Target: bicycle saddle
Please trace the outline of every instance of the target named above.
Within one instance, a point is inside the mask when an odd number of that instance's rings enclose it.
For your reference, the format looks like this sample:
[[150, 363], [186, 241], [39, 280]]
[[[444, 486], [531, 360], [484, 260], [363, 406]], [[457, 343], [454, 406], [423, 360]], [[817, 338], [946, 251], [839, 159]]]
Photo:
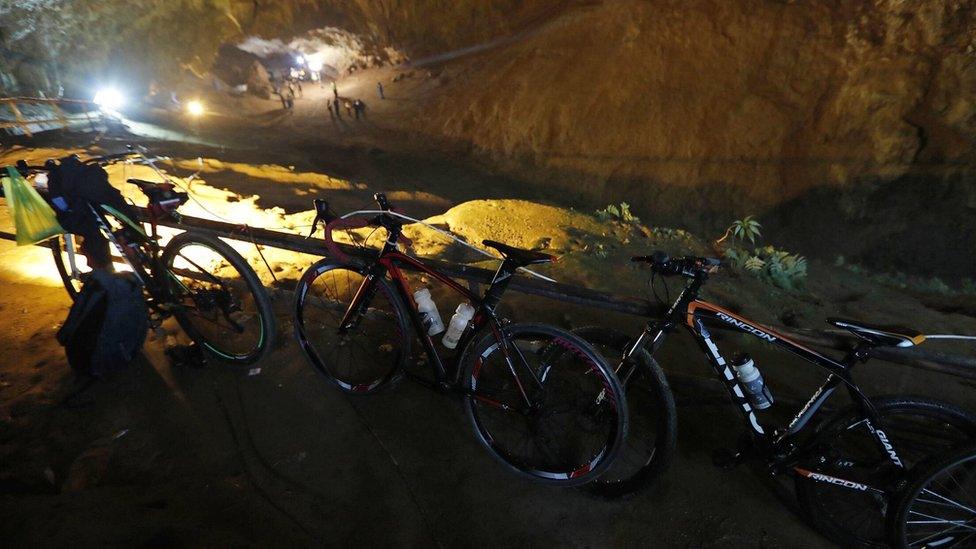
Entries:
[[171, 183], [155, 182], [132, 178], [126, 180], [132, 184], [137, 185], [147, 197], [151, 206], [157, 206], [167, 211], [172, 210], [188, 201], [189, 198], [187, 193], [179, 192], [175, 191], [175, 187]]
[[540, 252], [530, 250], [526, 250], [511, 246], [496, 241], [488, 240], [483, 240], [483, 245], [497, 250], [507, 259], [521, 266], [553, 262], [557, 259], [554, 256]]
[[916, 330], [898, 326], [888, 326], [874, 325], [836, 318], [828, 318], [827, 322], [834, 326], [848, 330], [860, 338], [878, 346], [910, 347], [921, 344], [925, 339], [925, 335]]

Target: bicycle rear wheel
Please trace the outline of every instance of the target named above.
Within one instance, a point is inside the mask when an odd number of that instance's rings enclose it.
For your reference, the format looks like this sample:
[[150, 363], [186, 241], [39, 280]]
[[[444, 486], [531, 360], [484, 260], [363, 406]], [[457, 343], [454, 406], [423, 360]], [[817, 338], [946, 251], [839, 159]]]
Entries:
[[[674, 398], [663, 371], [654, 359], [642, 349], [636, 356], [632, 364], [633, 372], [628, 379], [622, 379], [623, 373], [617, 372], [624, 386], [629, 416], [628, 432], [619, 455], [605, 473], [583, 488], [588, 492], [608, 499], [631, 495], [653, 483], [669, 467], [675, 451], [677, 431], [677, 415]], [[628, 336], [615, 330], [595, 326], [576, 329], [572, 332], [589, 342], [612, 364], [618, 363], [630, 340]]]
[[275, 322], [269, 297], [255, 272], [235, 250], [218, 238], [186, 231], [171, 239], [164, 249], [162, 259], [166, 274], [154, 273], [154, 277], [165, 276], [173, 302], [171, 311], [188, 336], [213, 356], [231, 363], [250, 364], [260, 360], [271, 347], [276, 334]]
[[889, 516], [889, 526], [892, 535], [891, 544], [895, 547], [976, 547], [976, 445], [968, 444], [945, 456], [928, 461], [918, 466], [912, 473], [912, 478], [900, 494]]
[[[897, 452], [905, 468], [899, 468], [891, 463], [887, 455], [882, 452], [861, 415], [853, 409], [844, 410], [819, 428], [816, 435], [820, 450], [806, 468], [894, 492], [907, 477], [907, 470], [931, 456], [936, 455], [976, 436], [976, 416], [964, 410], [935, 400], [909, 397], [872, 398], [880, 423], [874, 427], [883, 431]], [[889, 498], [867, 492], [859, 492], [832, 484], [796, 476], [797, 496], [802, 510], [812, 524], [831, 540], [845, 547], [885, 547], [887, 539], [885, 519], [890, 503]]]
[[376, 279], [372, 295], [364, 296], [360, 309], [352, 318], [352, 326], [342, 327], [341, 321], [365, 279], [367, 267], [358, 264], [338, 263], [325, 259], [314, 264], [304, 273], [295, 290], [295, 323], [296, 337], [304, 353], [314, 368], [345, 392], [356, 394], [367, 394], [375, 392], [399, 379], [410, 354], [411, 338], [405, 309], [389, 282], [384, 279]]
[[623, 392], [610, 366], [587, 342], [568, 332], [544, 325], [510, 325], [502, 329], [502, 338], [490, 332], [467, 348], [460, 365], [465, 408], [479, 441], [509, 470], [541, 482], [565, 486], [574, 486], [590, 482], [606, 470], [618, 454], [627, 429], [627, 410]]

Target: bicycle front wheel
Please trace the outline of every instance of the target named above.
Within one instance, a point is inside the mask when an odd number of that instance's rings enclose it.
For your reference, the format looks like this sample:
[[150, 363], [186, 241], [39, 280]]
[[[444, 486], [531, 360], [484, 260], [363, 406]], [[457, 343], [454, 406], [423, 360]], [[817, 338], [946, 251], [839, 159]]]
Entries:
[[889, 524], [892, 535], [891, 542], [894, 547], [976, 547], [976, 445], [968, 444], [946, 456], [934, 459], [918, 466], [913, 472], [911, 479], [900, 495], [889, 516]]
[[325, 259], [314, 264], [304, 273], [295, 290], [295, 324], [296, 336], [304, 353], [314, 368], [345, 392], [356, 394], [367, 394], [375, 392], [399, 379], [409, 356], [411, 340], [405, 309], [390, 283], [385, 279], [374, 279], [372, 287], [358, 297], [357, 310], [352, 313], [346, 326], [341, 322], [366, 280], [367, 267], [358, 264], [338, 263]]
[[[630, 496], [650, 485], [669, 467], [675, 451], [677, 432], [677, 414], [673, 396], [661, 366], [644, 350], [639, 350], [625, 368], [633, 369], [627, 378], [622, 370], [617, 372], [624, 386], [629, 416], [628, 432], [619, 456], [604, 474], [583, 488], [591, 493], [609, 499]], [[612, 365], [619, 361], [630, 341], [629, 337], [618, 331], [597, 326], [578, 328], [572, 332], [592, 344]]]
[[[931, 456], [936, 455], [976, 436], [976, 416], [964, 410], [935, 400], [911, 397], [871, 398], [879, 420], [875, 428], [884, 432], [905, 468], [900, 468], [892, 464], [888, 455], [881, 450], [865, 419], [853, 409], [844, 410], [817, 430], [816, 441], [819, 450], [804, 467], [892, 492], [907, 479], [907, 470]], [[887, 541], [885, 519], [890, 503], [888, 497], [866, 491], [858, 491], [797, 475], [796, 488], [800, 507], [814, 526], [834, 542], [846, 547], [885, 547]]]
[[231, 363], [250, 364], [260, 360], [270, 348], [274, 340], [276, 327], [269, 297], [256, 274], [240, 254], [219, 238], [201, 234], [186, 232], [175, 237], [166, 245], [162, 257], [169, 296], [172, 300], [171, 311], [188, 336], [213, 356]]
[[573, 486], [590, 482], [606, 470], [617, 456], [627, 431], [627, 406], [619, 382], [604, 358], [582, 339], [566, 331], [543, 325], [512, 325], [502, 328], [500, 335], [490, 332], [467, 349], [460, 365], [465, 408], [478, 439], [490, 453], [510, 470], [538, 481], [565, 486]]
[[72, 300], [76, 299], [82, 288], [83, 282], [91, 271], [87, 264], [87, 258], [80, 253], [80, 249], [77, 243], [77, 237], [67, 232], [49, 239], [48, 244], [51, 248], [55, 265], [67, 292]]

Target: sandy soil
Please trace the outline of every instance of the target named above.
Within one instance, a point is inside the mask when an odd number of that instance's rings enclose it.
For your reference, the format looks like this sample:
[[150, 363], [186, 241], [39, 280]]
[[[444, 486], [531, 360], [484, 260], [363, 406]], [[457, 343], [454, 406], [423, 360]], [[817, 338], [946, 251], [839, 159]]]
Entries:
[[[164, 355], [165, 337], [147, 343], [145, 357], [128, 372], [95, 386], [81, 403], [61, 404], [72, 388], [72, 376], [52, 336], [69, 305], [43, 252], [0, 242], [0, 317], [6, 319], [0, 373], [0, 511], [5, 516], [0, 533], [11, 545], [239, 545], [270, 546], [367, 544], [425, 546], [560, 544], [581, 547], [656, 543], [669, 546], [817, 546], [825, 544], [750, 470], [718, 471], [709, 464], [712, 449], [733, 444], [739, 423], [717, 388], [680, 380], [708, 374], [684, 336], [675, 336], [660, 360], [675, 377], [681, 418], [678, 462], [658, 488], [627, 502], [601, 503], [576, 492], [543, 488], [506, 475], [478, 446], [454, 401], [409, 384], [371, 399], [345, 398], [312, 372], [290, 340], [289, 293], [275, 292], [282, 343], [253, 377], [218, 364], [197, 368], [171, 365]], [[367, 121], [329, 119], [323, 100], [331, 90], [311, 87], [292, 114], [279, 113], [273, 103], [217, 104], [215, 113], [189, 130], [197, 143], [155, 142], [154, 149], [175, 159], [167, 170], [180, 175], [201, 170], [187, 213], [300, 232], [309, 221], [308, 205], [314, 196], [327, 196], [340, 212], [369, 204], [369, 194], [383, 189], [409, 213], [448, 228], [475, 243], [488, 236], [522, 246], [547, 246], [565, 259], [546, 273], [559, 279], [631, 294], [642, 293], [647, 273], [631, 268], [625, 258], [657, 247], [673, 252], [707, 252], [707, 239], [657, 236], [647, 227], [600, 223], [590, 214], [596, 206], [564, 194], [548, 196], [448, 148], [402, 140], [411, 110], [397, 106], [399, 87], [388, 88], [389, 100], [370, 100]], [[766, 322], [821, 327], [824, 317], [837, 314], [877, 321], [904, 321], [928, 331], [976, 331], [976, 319], [964, 308], [945, 314], [947, 296], [905, 293], [852, 272], [814, 261], [806, 293], [789, 293], [740, 274], [717, 277], [709, 292], [717, 302]], [[924, 393], [976, 407], [970, 387], [950, 378], [875, 362], [865, 367], [861, 378], [871, 394], [898, 392]], [[507, 311], [516, 317], [546, 320], [569, 326], [603, 323], [636, 332], [639, 321], [512, 295]], [[751, 349], [780, 401], [789, 403], [811, 392], [822, 376], [790, 358], [761, 349]], [[75, 148], [112, 150], [133, 136], [105, 137], [93, 147], [86, 136], [39, 137], [29, 149], [4, 150], [0, 165], [23, 156], [51, 157]], [[311, 258], [268, 252], [285, 289]], [[456, 249], [417, 232], [418, 253], [465, 260]], [[364, 74], [341, 83], [342, 95], [368, 97], [379, 74]], [[112, 181], [147, 175], [132, 168], [114, 168]], [[432, 85], [419, 75], [403, 86]], [[453, 309], [455, 303], [437, 297], [442, 311]], [[257, 267], [258, 261], [249, 246], [241, 247]], [[229, 115], [236, 107], [249, 115], [241, 118]]]

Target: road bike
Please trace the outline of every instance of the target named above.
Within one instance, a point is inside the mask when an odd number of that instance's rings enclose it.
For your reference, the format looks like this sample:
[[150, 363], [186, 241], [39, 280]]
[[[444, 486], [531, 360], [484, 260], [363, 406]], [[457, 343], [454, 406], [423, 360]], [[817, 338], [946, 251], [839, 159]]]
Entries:
[[[486, 240], [483, 244], [500, 252], [504, 258], [483, 296], [398, 249], [398, 244], [409, 242], [402, 233], [403, 224], [382, 193], [374, 196], [379, 207], [369, 219], [335, 217], [324, 200], [315, 200], [316, 214], [312, 233], [322, 221], [331, 258], [321, 259], [306, 270], [296, 288], [294, 312], [296, 336], [311, 365], [344, 392], [359, 395], [374, 393], [406, 377], [429, 387], [459, 395], [478, 440], [506, 469], [544, 483], [567, 486], [587, 483], [604, 471], [614, 459], [626, 434], [627, 416], [622, 390], [608, 363], [586, 342], [567, 331], [546, 325], [509, 323], [498, 316], [495, 309], [511, 279], [521, 267], [554, 261], [552, 256]], [[457, 293], [474, 308], [451, 357], [429, 335], [431, 318], [419, 312], [403, 268], [420, 272]], [[363, 259], [350, 259], [331, 238], [334, 230], [367, 226], [386, 229], [386, 238], [382, 250]], [[417, 357], [429, 365], [433, 376], [421, 376], [407, 370], [414, 336], [420, 340], [422, 351]]]
[[889, 514], [889, 526], [892, 547], [976, 547], [976, 444], [967, 444], [947, 454], [931, 458], [914, 469], [908, 482], [896, 499]]
[[[82, 164], [102, 166], [118, 162], [134, 162], [150, 165], [165, 182], [155, 182], [129, 178], [127, 182], [137, 186], [146, 196], [148, 221], [145, 225], [117, 207], [102, 203], [86, 202], [82, 207], [88, 208], [100, 234], [106, 238], [116, 253], [112, 262], [124, 265], [143, 286], [150, 312], [150, 325], [157, 326], [172, 315], [189, 337], [212, 356], [231, 363], [250, 364], [259, 361], [272, 346], [277, 331], [269, 297], [257, 275], [238, 252], [217, 237], [194, 231], [183, 232], [171, 238], [165, 246], [160, 245], [159, 222], [167, 218], [179, 219], [178, 208], [189, 199], [189, 194], [179, 191], [140, 149], [126, 152], [88, 158]], [[69, 295], [76, 298], [91, 271], [84, 255], [84, 243], [79, 243], [75, 235], [65, 233], [49, 241], [56, 267]], [[58, 169], [57, 161], [49, 160], [42, 166], [31, 166], [21, 160], [15, 168], [25, 177]]]
[[[921, 344], [926, 336], [914, 330], [876, 326], [840, 319], [828, 320], [834, 326], [853, 332], [859, 343], [839, 361], [821, 354], [784, 335], [698, 297], [700, 290], [719, 265], [718, 259], [698, 257], [671, 258], [661, 251], [652, 255], [636, 257], [632, 260], [649, 266], [653, 276], [686, 278], [686, 285], [661, 319], [650, 321], [635, 339], [604, 328], [585, 328], [575, 332], [607, 352], [615, 352], [621, 359], [615, 371], [624, 387], [629, 406], [630, 428], [624, 452], [606, 473], [586, 488], [603, 497], [619, 497], [639, 490], [661, 474], [674, 455], [676, 428], [674, 400], [664, 372], [654, 358], [669, 333], [680, 325], [690, 332], [728, 393], [746, 428], [735, 450], [718, 451], [714, 457], [717, 466], [730, 467], [749, 461], [762, 464], [769, 473], [793, 475], [799, 504], [812, 524], [834, 541], [845, 546], [882, 546], [885, 542], [885, 514], [892, 496], [905, 481], [907, 468], [929, 456], [976, 436], [976, 415], [936, 400], [914, 397], [867, 397], [852, 376], [853, 366], [868, 360], [872, 348], [884, 346], [908, 347]], [[714, 329], [731, 329], [788, 352], [829, 372], [826, 379], [785, 426], [771, 426], [760, 420], [750, 398], [750, 389], [737, 375], [736, 364], [746, 362], [744, 357], [728, 360], [712, 337]], [[839, 389], [846, 390], [853, 404], [821, 420], [823, 404]]]

